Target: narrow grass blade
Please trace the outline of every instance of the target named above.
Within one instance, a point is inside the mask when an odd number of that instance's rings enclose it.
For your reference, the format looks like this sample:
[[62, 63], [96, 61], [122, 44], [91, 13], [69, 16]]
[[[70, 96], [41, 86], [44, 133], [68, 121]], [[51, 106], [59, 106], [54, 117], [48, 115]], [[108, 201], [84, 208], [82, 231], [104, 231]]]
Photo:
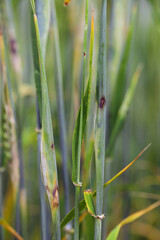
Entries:
[[[82, 141], [84, 135], [84, 131], [86, 126], [86, 122], [88, 113], [88, 105], [90, 98], [90, 90], [91, 80], [91, 76], [90, 76], [86, 90], [85, 95], [84, 93], [84, 88], [85, 72], [86, 54], [87, 42], [87, 38], [88, 18], [88, 0], [86, 0], [86, 5], [85, 24], [84, 43], [84, 54], [83, 73], [82, 86], [81, 103], [80, 107], [76, 121], [75, 127], [73, 135], [72, 148], [72, 165], [73, 163], [72, 170], [72, 180], [75, 186], [81, 185], [81, 184], [78, 178], [79, 178], [80, 164], [80, 156]], [[91, 32], [92, 38], [92, 43], [93, 41], [94, 31], [94, 27], [93, 27]], [[92, 71], [92, 66], [90, 66], [90, 67]], [[92, 52], [93, 54], [93, 50], [92, 48]]]
[[15, 237], [19, 240], [25, 240], [10, 226], [5, 220], [1, 219], [0, 220], [0, 225], [2, 226], [8, 231]]
[[127, 91], [120, 107], [118, 112], [116, 122], [115, 120], [115, 125], [111, 134], [111, 135], [108, 146], [106, 151], [106, 155], [109, 156], [111, 155], [113, 147], [118, 135], [122, 129], [124, 123], [130, 106], [132, 100], [134, 95], [139, 78], [142, 71], [142, 65], [139, 65], [135, 73], [132, 78], [130, 85]]
[[157, 201], [157, 202], [151, 205], [144, 209], [133, 214], [132, 214], [120, 222], [110, 233], [106, 240], [115, 240], [119, 237], [118, 236], [120, 230], [123, 226], [132, 222], [139, 218], [145, 214], [151, 211], [159, 206], [160, 206], [160, 201]]
[[102, 220], [104, 218], [104, 214], [100, 215], [96, 215], [96, 213], [93, 199], [93, 195], [90, 189], [86, 190], [84, 192], [84, 198], [86, 205], [87, 208], [89, 213], [94, 217], [100, 220]]
[[[60, 239], [60, 224], [59, 201], [58, 184], [57, 171], [55, 149], [53, 135], [52, 123], [50, 109], [49, 99], [48, 92], [46, 75], [45, 71], [43, 58], [40, 37], [38, 23], [37, 18], [34, 7], [33, 7], [34, 15], [35, 30], [36, 30], [37, 45], [39, 58], [40, 72], [42, 88], [42, 129], [41, 152], [41, 166], [44, 185], [45, 186], [48, 197], [50, 204], [52, 214], [52, 218], [54, 227], [55, 239]], [[33, 5], [35, 1], [31, 1]]]
[[[106, 187], [118, 177], [122, 174], [137, 160], [151, 145], [152, 144], [150, 144], [146, 146], [138, 155], [133, 161], [124, 168], [111, 179], [104, 184], [103, 187], [104, 188]], [[70, 221], [74, 218], [75, 214], [75, 208], [73, 208], [65, 217], [62, 221], [61, 224], [61, 229]], [[84, 199], [80, 201], [79, 206], [79, 212], [81, 212], [86, 208], [86, 204]], [[96, 191], [92, 193], [93, 197], [96, 197], [97, 193]]]
[[75, 186], [76, 186], [75, 197], [75, 230], [74, 239], [79, 239], [79, 199], [80, 191], [79, 187], [83, 184], [80, 181], [80, 163], [81, 149], [82, 141], [84, 134], [88, 113], [89, 104], [90, 100], [90, 92], [92, 76], [92, 66], [93, 52], [94, 34], [94, 30], [93, 11], [92, 14], [91, 30], [90, 41], [90, 63], [89, 78], [86, 90], [84, 95], [85, 67], [86, 69], [86, 59], [87, 51], [86, 53], [87, 45], [87, 39], [88, 19], [88, 0], [86, 0], [85, 24], [84, 41], [84, 47], [83, 58], [84, 56], [83, 69], [82, 87], [81, 94], [81, 103], [76, 122], [75, 129], [73, 134], [72, 149], [72, 180]]
[[[36, 88], [36, 96], [38, 105], [37, 108], [39, 117], [40, 127], [41, 129], [42, 119], [42, 93], [41, 86], [40, 69], [39, 60], [37, 44], [36, 33], [35, 29], [33, 15], [32, 18], [31, 24], [32, 36], [32, 51], [33, 55], [34, 71], [34, 76]], [[34, 10], [34, 6], [33, 4], [33, 8]], [[35, 2], [31, 3], [34, 4], [34, 3]]]
[[111, 132], [114, 127], [115, 121], [116, 120], [119, 108], [120, 107], [123, 100], [124, 93], [125, 89], [126, 81], [126, 75], [125, 77], [127, 65], [128, 62], [131, 45], [133, 33], [136, 17], [136, 7], [133, 8], [132, 18], [128, 31], [125, 43], [124, 44], [124, 48], [121, 59], [118, 72], [116, 81], [111, 100], [110, 110], [111, 120], [111, 124], [110, 129], [111, 127]]
[[123, 173], [131, 166], [132, 166], [133, 163], [147, 150], [151, 145], [151, 143], [147, 145], [138, 155], [133, 161], [124, 168], [117, 174], [111, 179], [107, 182], [104, 184], [104, 189], [106, 187], [113, 181]]

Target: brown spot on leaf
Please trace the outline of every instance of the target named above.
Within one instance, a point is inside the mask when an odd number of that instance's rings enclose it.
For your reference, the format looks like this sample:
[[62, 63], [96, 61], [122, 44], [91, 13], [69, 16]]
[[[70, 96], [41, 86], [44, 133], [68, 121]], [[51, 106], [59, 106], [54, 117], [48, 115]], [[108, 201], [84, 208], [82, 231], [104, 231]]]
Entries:
[[86, 52], [83, 52], [83, 57], [87, 56], [86, 55]]
[[54, 144], [52, 142], [51, 147], [51, 149], [54, 150]]
[[64, 3], [65, 6], [69, 6], [68, 5], [71, 0], [65, 0]]
[[57, 208], [59, 205], [59, 199], [58, 190], [58, 186], [56, 185], [52, 192], [53, 198], [53, 206], [52, 204], [53, 208]]
[[15, 39], [12, 38], [10, 41], [10, 49], [13, 54], [16, 54], [17, 52], [16, 43]]
[[106, 102], [106, 100], [104, 96], [102, 96], [99, 103], [99, 108], [102, 109], [103, 109], [104, 106]]

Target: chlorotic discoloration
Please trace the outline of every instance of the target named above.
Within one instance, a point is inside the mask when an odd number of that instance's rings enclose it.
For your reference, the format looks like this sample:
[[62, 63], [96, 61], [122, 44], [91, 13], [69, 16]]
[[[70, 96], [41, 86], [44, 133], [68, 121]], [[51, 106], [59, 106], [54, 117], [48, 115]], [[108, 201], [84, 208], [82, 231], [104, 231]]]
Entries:
[[104, 96], [102, 96], [99, 102], [99, 108], [102, 109], [103, 109], [104, 106], [106, 102], [106, 100]]

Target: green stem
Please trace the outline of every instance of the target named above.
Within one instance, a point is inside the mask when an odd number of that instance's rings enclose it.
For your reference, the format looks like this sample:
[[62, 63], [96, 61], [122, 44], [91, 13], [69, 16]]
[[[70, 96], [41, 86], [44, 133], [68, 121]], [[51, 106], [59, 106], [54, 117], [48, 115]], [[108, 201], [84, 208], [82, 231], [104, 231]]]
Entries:
[[[105, 150], [106, 116], [106, 32], [107, 10], [107, 0], [102, 0], [101, 13], [100, 39], [99, 52], [98, 64], [97, 83], [97, 104], [98, 102], [97, 113], [95, 131], [95, 145], [96, 167], [96, 187], [97, 191], [96, 208], [96, 213], [97, 215], [101, 215], [103, 210], [103, 195], [104, 173], [105, 154]], [[102, 224], [101, 220], [96, 219], [95, 224], [95, 240], [101, 239], [102, 229]]]
[[[83, 54], [84, 58], [83, 65], [83, 74], [82, 81], [81, 98], [81, 103], [80, 120], [79, 134], [78, 149], [78, 153], [77, 158], [78, 156], [77, 176], [77, 183], [80, 183], [80, 163], [81, 153], [82, 137], [83, 119], [83, 106], [84, 88], [85, 75], [86, 59], [87, 41], [87, 37], [88, 19], [88, 0], [86, 0], [85, 20], [85, 24], [84, 41], [84, 50]], [[79, 238], [79, 206], [80, 190], [80, 186], [76, 186], [75, 193], [75, 212], [74, 233], [74, 240], [78, 240]]]
[[80, 187], [77, 186], [75, 190], [75, 220], [74, 224], [75, 222], [74, 229], [74, 240], [79, 239], [79, 199], [80, 191]]

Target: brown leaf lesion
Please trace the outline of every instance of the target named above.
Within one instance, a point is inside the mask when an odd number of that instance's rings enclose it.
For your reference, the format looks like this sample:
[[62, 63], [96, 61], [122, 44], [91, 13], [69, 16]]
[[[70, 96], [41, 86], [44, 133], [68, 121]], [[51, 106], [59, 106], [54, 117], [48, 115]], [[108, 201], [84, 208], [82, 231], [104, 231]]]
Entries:
[[51, 145], [51, 149], [53, 152], [54, 148], [54, 143], [52, 143]]
[[57, 208], [59, 205], [59, 199], [58, 188], [57, 184], [56, 184], [52, 192], [53, 200], [53, 206], [52, 204], [53, 208]]
[[106, 100], [104, 96], [102, 96], [99, 102], [99, 108], [102, 109], [103, 109], [104, 105], [105, 107]]
[[54, 188], [52, 192], [51, 188], [47, 185], [45, 186], [46, 190], [47, 190], [50, 203], [52, 210], [56, 208], [58, 208], [59, 204], [59, 198], [58, 187], [57, 183], [56, 183]]

